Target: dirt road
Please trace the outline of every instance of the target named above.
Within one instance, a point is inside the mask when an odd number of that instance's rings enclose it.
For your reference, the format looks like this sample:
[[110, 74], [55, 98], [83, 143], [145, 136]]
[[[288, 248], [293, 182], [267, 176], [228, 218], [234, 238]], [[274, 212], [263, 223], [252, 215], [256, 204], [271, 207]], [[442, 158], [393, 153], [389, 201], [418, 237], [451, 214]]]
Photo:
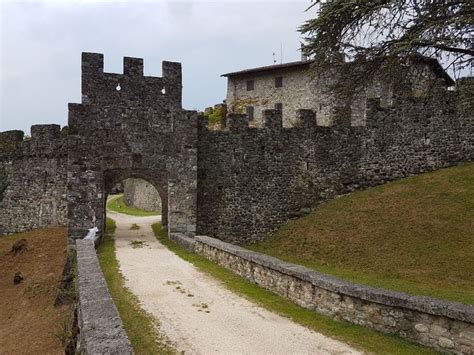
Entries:
[[[117, 228], [115, 233], [117, 257], [128, 288], [138, 297], [144, 309], [156, 317], [160, 323], [160, 329], [176, 344], [178, 349], [188, 354], [355, 354], [360, 353], [349, 346], [303, 327], [285, 318], [270, 312], [231, 292], [214, 279], [199, 271], [191, 264], [178, 257], [156, 240], [151, 229], [151, 224], [159, 221], [159, 217], [136, 217], [109, 212], [107, 214], [117, 222]], [[133, 223], [141, 228], [134, 230], [130, 229]]]

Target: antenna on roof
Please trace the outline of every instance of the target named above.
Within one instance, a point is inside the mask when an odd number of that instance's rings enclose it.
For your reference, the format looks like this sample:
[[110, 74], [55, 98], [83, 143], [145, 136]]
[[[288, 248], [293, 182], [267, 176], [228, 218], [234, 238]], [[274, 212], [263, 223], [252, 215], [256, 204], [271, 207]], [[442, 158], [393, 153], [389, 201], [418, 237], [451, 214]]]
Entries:
[[280, 64], [282, 64], [283, 60], [283, 55], [282, 46], [282, 42], [280, 42]]

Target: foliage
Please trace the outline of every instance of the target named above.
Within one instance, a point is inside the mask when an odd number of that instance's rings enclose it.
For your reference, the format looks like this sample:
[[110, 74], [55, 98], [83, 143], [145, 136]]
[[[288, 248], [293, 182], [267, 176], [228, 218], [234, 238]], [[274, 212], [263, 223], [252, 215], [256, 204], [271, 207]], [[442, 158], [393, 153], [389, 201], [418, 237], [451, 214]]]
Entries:
[[257, 106], [260, 104], [265, 106], [266, 102], [265, 103], [263, 99], [261, 103], [259, 98], [246, 98], [244, 99], [239, 99], [234, 102], [231, 108], [231, 112], [235, 113], [242, 114], [246, 113], [246, 110], [247, 106]]
[[0, 164], [0, 203], [3, 199], [5, 190], [6, 190], [9, 184], [8, 182], [8, 178], [5, 166], [2, 164]]
[[120, 270], [115, 251], [115, 243], [112, 234], [116, 227], [115, 221], [107, 217], [106, 228], [106, 234], [101, 242], [97, 253], [102, 271], [106, 280], [109, 290], [123, 322], [125, 330], [132, 344], [135, 354], [172, 354], [176, 353], [165, 337], [156, 330], [154, 318], [140, 307], [138, 298], [126, 287], [124, 278]]
[[160, 215], [160, 211], [147, 211], [132, 207], [126, 205], [123, 194], [120, 194], [115, 197], [110, 198], [107, 203], [107, 209], [116, 212], [130, 215], [135, 216], [151, 216]]
[[164, 229], [157, 223], [151, 226], [158, 240], [181, 258], [191, 263], [201, 271], [210, 275], [219, 281], [230, 290], [248, 299], [252, 302], [272, 312], [276, 313], [312, 330], [340, 340], [370, 353], [383, 354], [435, 354], [432, 350], [410, 343], [400, 338], [346, 322], [342, 321], [336, 321], [307, 309], [302, 308], [291, 301], [264, 289], [240, 277], [228, 270], [202, 257], [183, 248], [169, 239]]
[[472, 212], [474, 208], [474, 164], [450, 168], [403, 179], [336, 199], [322, 205], [305, 217], [291, 221], [269, 238], [248, 248], [294, 263], [304, 265], [310, 268], [361, 284], [467, 303], [474, 303], [474, 261], [471, 257], [474, 253]]
[[219, 105], [205, 113], [205, 115], [208, 119], [208, 123], [210, 128], [213, 128], [218, 126], [222, 128], [225, 124], [227, 112], [226, 106], [224, 105]]
[[473, 49], [472, 44], [472, 34], [474, 30], [474, 3], [469, 0], [377, 0], [373, 1], [357, 0], [315, 0], [308, 9], [316, 10], [317, 16], [303, 24], [299, 29], [305, 38], [304, 53], [315, 56], [316, 62], [331, 63], [340, 58], [342, 52], [351, 59], [360, 54], [370, 59], [407, 57], [416, 53], [435, 58], [447, 60], [447, 67], [458, 70], [472, 64]]

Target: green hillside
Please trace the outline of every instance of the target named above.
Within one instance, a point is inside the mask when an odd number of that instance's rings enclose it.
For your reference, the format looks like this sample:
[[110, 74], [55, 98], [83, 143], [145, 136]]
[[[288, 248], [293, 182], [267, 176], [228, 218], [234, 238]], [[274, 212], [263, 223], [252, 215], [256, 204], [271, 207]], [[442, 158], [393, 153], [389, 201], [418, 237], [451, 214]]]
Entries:
[[339, 198], [322, 205], [305, 217], [291, 221], [266, 240], [247, 247], [293, 263], [301, 264], [313, 269], [362, 284], [461, 302], [474, 304], [474, 163], [403, 179]]

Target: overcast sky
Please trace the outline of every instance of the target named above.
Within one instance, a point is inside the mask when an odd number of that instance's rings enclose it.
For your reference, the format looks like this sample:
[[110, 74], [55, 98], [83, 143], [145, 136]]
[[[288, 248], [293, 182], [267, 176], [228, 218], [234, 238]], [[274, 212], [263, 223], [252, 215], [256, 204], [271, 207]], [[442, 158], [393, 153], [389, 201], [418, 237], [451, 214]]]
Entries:
[[80, 102], [80, 58], [83, 51], [103, 53], [106, 72], [122, 73], [122, 56], [144, 57], [145, 75], [161, 76], [161, 60], [180, 61], [183, 65], [183, 108], [202, 110], [226, 99], [226, 80], [219, 76], [226, 72], [253, 67], [273, 64], [272, 52], [276, 52], [279, 61], [281, 42], [283, 49], [283, 62], [297, 60], [301, 57], [298, 51], [300, 36], [296, 28], [312, 15], [305, 12], [310, 1], [190, 1], [120, 1], [115, 2], [69, 1], [44, 1], [38, 2], [0, 0], [1, 53], [0, 72], [1, 81], [0, 102], [0, 130], [22, 129], [28, 134], [31, 124], [48, 123], [67, 125], [67, 102]]

